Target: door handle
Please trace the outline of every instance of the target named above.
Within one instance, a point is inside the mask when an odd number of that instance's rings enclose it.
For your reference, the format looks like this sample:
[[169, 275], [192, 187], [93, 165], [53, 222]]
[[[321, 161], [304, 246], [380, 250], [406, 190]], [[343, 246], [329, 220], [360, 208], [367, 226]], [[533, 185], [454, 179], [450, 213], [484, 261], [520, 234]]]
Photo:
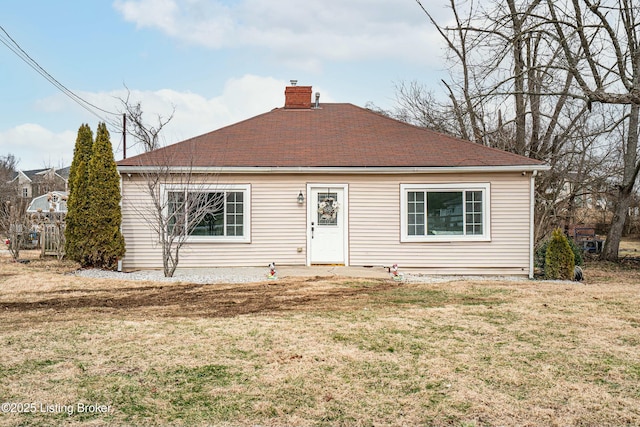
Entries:
[[311, 225], [311, 237], [313, 240], [314, 236], [314, 222], [312, 222]]

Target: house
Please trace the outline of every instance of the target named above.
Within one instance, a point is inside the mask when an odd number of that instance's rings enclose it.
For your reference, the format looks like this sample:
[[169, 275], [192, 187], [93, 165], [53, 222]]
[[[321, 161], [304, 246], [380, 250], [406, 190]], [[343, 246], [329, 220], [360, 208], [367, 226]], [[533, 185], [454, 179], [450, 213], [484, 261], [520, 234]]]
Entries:
[[152, 202], [144, 191], [143, 173], [163, 165], [176, 172], [187, 169], [195, 173], [199, 184], [165, 185], [164, 197], [185, 197], [191, 190], [225, 199], [224, 206], [210, 216], [216, 224], [208, 227], [204, 219], [181, 252], [180, 267], [266, 266], [273, 261], [280, 265], [302, 265], [330, 264], [354, 266], [390, 266], [396, 263], [402, 268], [437, 274], [500, 274], [533, 275], [533, 217], [535, 176], [549, 167], [538, 161], [470, 142], [404, 123], [348, 103], [319, 103], [319, 93], [313, 97], [311, 86], [287, 86], [284, 106], [224, 128], [118, 162], [118, 169], [122, 178], [122, 227], [127, 249], [123, 262], [124, 270], [162, 268], [161, 246], [140, 212]]
[[17, 188], [19, 197], [26, 199], [30, 199], [44, 195], [51, 191], [67, 191], [69, 167], [59, 169], [53, 168], [49, 168], [30, 170], [25, 171], [21, 170], [16, 171], [9, 182]]

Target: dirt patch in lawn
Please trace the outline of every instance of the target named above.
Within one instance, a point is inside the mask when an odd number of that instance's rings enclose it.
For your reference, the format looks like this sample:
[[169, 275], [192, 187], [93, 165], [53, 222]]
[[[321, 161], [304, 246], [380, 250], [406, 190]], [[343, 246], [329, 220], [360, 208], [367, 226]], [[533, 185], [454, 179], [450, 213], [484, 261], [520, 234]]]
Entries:
[[[267, 282], [242, 285], [195, 284], [185, 283], [144, 283], [137, 286], [123, 286], [122, 282], [102, 279], [85, 280], [89, 286], [84, 289], [70, 288], [45, 291], [24, 292], [9, 301], [0, 299], [0, 310], [7, 312], [26, 312], [53, 311], [61, 314], [66, 311], [81, 310], [88, 310], [115, 314], [119, 312], [131, 314], [168, 316], [175, 317], [230, 317], [255, 313], [279, 311], [311, 309], [316, 306], [331, 307], [345, 300], [365, 296], [375, 287], [375, 292], [383, 292], [398, 285], [390, 281], [372, 279], [354, 284], [353, 280], [338, 279], [323, 283], [319, 278], [291, 278], [275, 282]], [[69, 276], [70, 281], [79, 279]]]

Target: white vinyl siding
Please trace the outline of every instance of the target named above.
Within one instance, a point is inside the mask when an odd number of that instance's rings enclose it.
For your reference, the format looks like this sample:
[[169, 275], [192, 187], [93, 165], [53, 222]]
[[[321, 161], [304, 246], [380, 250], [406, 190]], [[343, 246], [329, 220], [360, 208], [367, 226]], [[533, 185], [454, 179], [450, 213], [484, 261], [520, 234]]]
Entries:
[[[390, 266], [396, 263], [403, 269], [414, 269], [432, 274], [529, 274], [529, 224], [530, 218], [529, 191], [530, 179], [517, 173], [455, 175], [445, 174], [397, 176], [360, 177], [350, 179], [350, 266]], [[490, 183], [490, 215], [485, 219], [490, 229], [490, 241], [467, 241], [401, 242], [401, 221], [400, 186], [409, 183], [424, 185], [425, 181], [430, 184], [469, 183]]]
[[[530, 177], [517, 172], [485, 174], [476, 173], [454, 174], [321, 174], [232, 174], [216, 176], [204, 176], [200, 179], [232, 185], [250, 185], [251, 210], [246, 212], [250, 219], [249, 244], [233, 242], [188, 242], [181, 252], [179, 268], [238, 266], [258, 266], [266, 268], [271, 261], [279, 265], [305, 265], [308, 234], [307, 207], [310, 198], [305, 189], [308, 183], [321, 182], [325, 183], [348, 184], [348, 258], [345, 263], [352, 266], [390, 266], [396, 263], [403, 269], [413, 269], [435, 274], [529, 274]], [[401, 186], [406, 185], [428, 186], [457, 184], [465, 187], [486, 185], [490, 185], [486, 201], [488, 211], [483, 219], [489, 240], [473, 241], [460, 241], [404, 242], [401, 235], [402, 223]], [[133, 173], [131, 178], [123, 174], [123, 231], [126, 240], [127, 252], [123, 261], [125, 269], [162, 268], [161, 248], [140, 211], [151, 202], [145, 194], [143, 181]], [[303, 188], [304, 204], [298, 204], [297, 197]]]
[[[305, 265], [306, 229], [306, 203], [301, 205], [296, 202], [301, 187], [296, 186], [293, 196], [290, 181], [274, 180], [270, 177], [224, 176], [203, 176], [199, 179], [206, 181], [223, 183], [226, 189], [247, 186], [249, 192], [250, 204], [243, 207], [248, 223], [242, 240], [192, 236], [181, 250], [179, 268], [242, 266], [267, 266], [271, 261], [282, 265]], [[125, 270], [140, 269], [162, 269], [162, 249], [159, 244], [157, 236], [147, 222], [153, 215], [149, 208], [151, 201], [143, 181], [138, 175], [132, 174], [130, 178], [125, 174], [123, 178], [123, 198], [122, 205], [123, 219], [122, 228], [126, 243], [126, 253], [122, 263]], [[210, 188], [216, 187], [210, 183]]]

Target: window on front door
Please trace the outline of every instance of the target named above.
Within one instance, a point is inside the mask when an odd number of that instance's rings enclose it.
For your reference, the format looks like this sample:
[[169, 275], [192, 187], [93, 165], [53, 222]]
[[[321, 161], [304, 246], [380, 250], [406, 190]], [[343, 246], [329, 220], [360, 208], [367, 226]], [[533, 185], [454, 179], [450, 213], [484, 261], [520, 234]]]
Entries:
[[338, 207], [337, 196], [337, 192], [318, 192], [318, 200], [317, 223], [320, 226], [334, 226], [338, 225], [337, 211]]

